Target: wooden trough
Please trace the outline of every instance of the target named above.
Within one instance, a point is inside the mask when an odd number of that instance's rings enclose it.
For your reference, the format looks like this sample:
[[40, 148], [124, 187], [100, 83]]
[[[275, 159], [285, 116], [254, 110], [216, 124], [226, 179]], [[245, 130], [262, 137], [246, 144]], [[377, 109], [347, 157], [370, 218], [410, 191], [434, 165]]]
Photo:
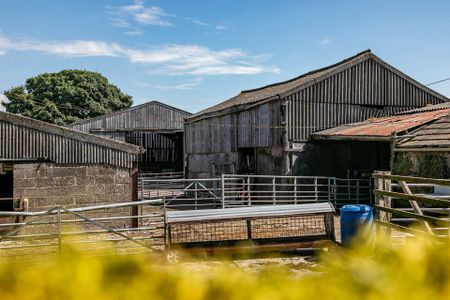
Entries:
[[244, 245], [252, 245], [252, 248], [262, 248], [275, 249], [277, 244], [285, 249], [289, 247], [297, 247], [301, 244], [307, 242], [325, 240], [335, 241], [334, 224], [333, 218], [335, 211], [331, 203], [325, 202], [294, 205], [262, 206], [252, 206], [235, 208], [180, 211], [165, 211], [166, 248], [170, 250], [174, 248], [195, 249], [216, 248], [228, 249]]

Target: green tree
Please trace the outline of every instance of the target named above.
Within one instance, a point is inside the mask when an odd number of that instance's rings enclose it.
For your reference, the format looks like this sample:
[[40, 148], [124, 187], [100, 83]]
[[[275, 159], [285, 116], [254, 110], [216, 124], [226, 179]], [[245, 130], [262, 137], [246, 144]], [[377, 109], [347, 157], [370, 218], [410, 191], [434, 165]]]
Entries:
[[65, 70], [55, 73], [46, 73], [27, 79], [24, 85], [11, 88], [4, 93], [10, 101], [3, 104], [8, 112], [19, 114], [51, 123], [63, 125], [130, 107], [132, 103], [132, 97], [121, 92], [119, 88], [109, 83], [108, 80], [99, 73], [82, 70]]

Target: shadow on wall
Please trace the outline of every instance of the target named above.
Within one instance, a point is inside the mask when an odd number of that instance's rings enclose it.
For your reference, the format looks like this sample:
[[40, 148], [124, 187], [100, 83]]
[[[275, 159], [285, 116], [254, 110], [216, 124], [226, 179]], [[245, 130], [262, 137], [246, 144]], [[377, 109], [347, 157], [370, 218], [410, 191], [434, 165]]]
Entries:
[[304, 144], [302, 152], [294, 152], [292, 155], [293, 162], [292, 175], [319, 176], [333, 176], [343, 178], [364, 172], [369, 174], [374, 170], [390, 170], [390, 146], [388, 142], [371, 142], [349, 141], [317, 141]]

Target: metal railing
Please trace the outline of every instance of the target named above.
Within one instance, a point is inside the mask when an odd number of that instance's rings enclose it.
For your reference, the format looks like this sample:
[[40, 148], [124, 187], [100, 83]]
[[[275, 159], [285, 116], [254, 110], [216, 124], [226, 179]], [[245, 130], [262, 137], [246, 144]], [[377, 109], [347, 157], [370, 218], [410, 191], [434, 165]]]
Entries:
[[141, 179], [138, 196], [143, 200], [158, 198], [163, 199], [163, 206], [167, 208], [190, 209], [214, 208], [220, 206], [221, 200], [221, 178], [216, 178], [212, 179]]
[[342, 179], [334, 177], [306, 176], [284, 176], [262, 175], [228, 175], [224, 174], [222, 177], [222, 184], [224, 188], [222, 191], [222, 203], [223, 207], [230, 207], [246, 205], [269, 205], [294, 204], [316, 202], [330, 202], [337, 206], [352, 203], [371, 203], [372, 199], [372, 193], [371, 180], [361, 179]]
[[184, 178], [184, 172], [161, 172], [157, 173], [151, 172], [139, 172], [138, 176], [140, 180], [141, 179], [180, 179]]
[[140, 199], [163, 198], [164, 206], [169, 208], [190, 209], [217, 208], [224, 208], [240, 206], [295, 204], [311, 202], [332, 202], [336, 207], [351, 203], [372, 203], [372, 181], [367, 179], [343, 179], [332, 177], [308, 176], [288, 176], [223, 174], [220, 178], [202, 179], [143, 179], [140, 183], [139, 195]]
[[[161, 199], [143, 201], [117, 203], [75, 208], [67, 208], [60, 206], [56, 206], [46, 211], [28, 212], [0, 211], [0, 232], [0, 259], [6, 257], [28, 255], [33, 256], [61, 251], [62, 244], [66, 241], [72, 245], [84, 245], [83, 250], [92, 250], [85, 246], [90, 244], [98, 251], [112, 248], [99, 246], [107, 242], [112, 242], [116, 244], [113, 250], [144, 250], [161, 251], [154, 245], [164, 243], [164, 215], [162, 211], [156, 211], [154, 207], [149, 210], [145, 210], [148, 206], [162, 203]], [[127, 213], [126, 207], [138, 206], [141, 210], [138, 215], [132, 215], [130, 209]], [[12, 216], [17, 222], [7, 222]], [[32, 249], [32, 251], [22, 251], [27, 249]], [[137, 222], [137, 226], [132, 225]]]

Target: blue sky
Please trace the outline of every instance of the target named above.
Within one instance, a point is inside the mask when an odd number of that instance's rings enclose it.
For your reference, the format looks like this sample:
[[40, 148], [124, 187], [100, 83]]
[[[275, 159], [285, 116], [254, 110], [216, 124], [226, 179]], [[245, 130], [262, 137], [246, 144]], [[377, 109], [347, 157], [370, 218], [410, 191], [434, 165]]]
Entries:
[[[27, 78], [45, 72], [52, 72], [70, 68], [98, 71], [125, 92], [133, 96], [135, 105], [152, 100], [158, 100], [194, 112], [224, 100], [244, 90], [291, 78], [316, 68], [331, 64], [369, 48], [378, 56], [424, 84], [450, 77], [450, 1], [275, 1], [254, 0], [162, 1], [119, 0], [115, 1], [89, 0], [38, 0], [0, 0], [0, 91], [23, 83]], [[431, 87], [450, 97], [450, 80]]]

